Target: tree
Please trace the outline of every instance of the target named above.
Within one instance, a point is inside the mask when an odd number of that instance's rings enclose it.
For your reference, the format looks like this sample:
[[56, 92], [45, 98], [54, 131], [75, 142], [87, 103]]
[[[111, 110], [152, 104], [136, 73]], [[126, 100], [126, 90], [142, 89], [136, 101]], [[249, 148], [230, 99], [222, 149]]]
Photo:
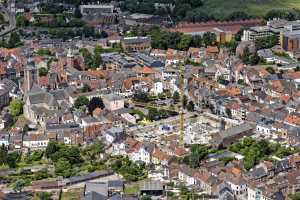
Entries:
[[40, 48], [39, 50], [38, 48], [37, 55], [44, 56], [52, 56], [53, 54], [50, 49], [46, 48]]
[[216, 36], [215, 34], [210, 32], [205, 32], [207, 33], [204, 33], [202, 38], [205, 45], [205, 46], [209, 46], [217, 44], [216, 43]]
[[19, 27], [24, 27], [29, 25], [29, 22], [24, 15], [18, 15], [16, 18], [16, 25]]
[[189, 112], [193, 112], [194, 110], [194, 105], [193, 101], [189, 101], [188, 106], [187, 104], [187, 109]]
[[251, 18], [251, 16], [250, 16], [246, 13], [242, 11], [235, 11], [237, 12], [232, 12], [228, 17], [227, 15], [226, 19], [231, 21], [238, 20], [245, 20]]
[[22, 192], [22, 191], [25, 186], [25, 181], [22, 179], [16, 179], [18, 180], [14, 183], [13, 188], [13, 190], [16, 192], [20, 192], [18, 193]]
[[0, 148], [0, 165], [6, 164], [8, 155], [8, 150], [4, 145], [3, 143], [2, 146]]
[[191, 46], [195, 47], [199, 47], [198, 48], [202, 46], [202, 41], [203, 43], [202, 38], [200, 35], [196, 35], [192, 37], [192, 39]]
[[232, 118], [232, 114], [230, 109], [226, 108], [225, 111], [228, 118]]
[[99, 108], [104, 109], [105, 107], [105, 106], [101, 98], [99, 97], [93, 97], [89, 103], [88, 105], [88, 109], [89, 113], [91, 113], [97, 108]]
[[42, 67], [38, 69], [39, 76], [46, 76], [48, 73], [48, 69], [44, 67]]
[[75, 108], [78, 108], [76, 109], [83, 107], [83, 106], [87, 106], [89, 102], [88, 98], [85, 96], [81, 96], [76, 99], [74, 104]]
[[245, 157], [244, 162], [244, 168], [247, 170], [249, 170], [254, 167], [255, 163], [255, 159], [254, 156], [250, 155], [252, 156], [249, 156]]
[[239, 79], [237, 83], [240, 85], [245, 85], [245, 83], [243, 79]]
[[242, 58], [240, 59], [244, 62], [242, 63], [249, 64], [249, 59], [250, 55], [251, 55], [248, 47], [246, 47], [243, 53], [240, 58]]
[[62, 156], [67, 159], [70, 163], [71, 164], [81, 163], [82, 162], [82, 158], [81, 157], [79, 148], [77, 146], [73, 146], [69, 147], [68, 146], [64, 145], [60, 152], [61, 152]]
[[260, 58], [257, 53], [253, 53], [255, 54], [250, 55], [249, 60], [250, 65], [257, 65], [259, 63], [260, 59]]
[[100, 33], [100, 38], [107, 38], [108, 37], [108, 33], [106, 31], [102, 30]]
[[158, 120], [160, 117], [159, 111], [155, 108], [150, 107], [148, 110], [148, 118], [151, 120]]
[[15, 168], [17, 167], [17, 163], [19, 158], [19, 153], [15, 151], [13, 152], [8, 154], [7, 159], [7, 163], [10, 168]]
[[65, 158], [59, 158], [57, 162], [55, 162], [55, 173], [60, 176], [62, 176], [66, 178], [71, 176], [72, 172], [71, 169], [72, 167], [69, 161]]
[[51, 158], [51, 156], [59, 150], [59, 144], [55, 141], [49, 141], [49, 142], [46, 148], [45, 153], [45, 154], [47, 158]]
[[145, 195], [141, 197], [141, 200], [149, 200], [153, 199], [149, 196]]
[[90, 92], [91, 91], [91, 87], [87, 84], [84, 84], [82, 88], [81, 87], [81, 92], [85, 93], [86, 92]]
[[89, 66], [87, 67], [92, 67], [93, 65], [93, 55], [87, 50], [89, 49], [83, 48], [78, 51], [81, 53], [81, 54], [84, 60], [85, 65]]
[[278, 44], [278, 39], [276, 35], [273, 35], [269, 36], [256, 39], [255, 41], [255, 45], [257, 50], [266, 49], [272, 48], [274, 46]]
[[7, 46], [9, 48], [14, 48], [20, 45], [21, 43], [20, 37], [17, 32], [12, 32], [8, 41]]
[[300, 200], [300, 192], [297, 192], [293, 194], [289, 194], [289, 198], [292, 200]]
[[79, 8], [79, 6], [76, 6], [74, 13], [74, 17], [79, 18], [83, 17], [82, 16], [81, 12]]
[[300, 67], [298, 65], [295, 69], [294, 67], [294, 71], [296, 72], [300, 71]]
[[193, 144], [191, 148], [191, 153], [190, 155], [185, 157], [183, 161], [191, 167], [194, 168], [198, 168], [200, 165], [201, 161], [207, 157], [208, 153], [208, 147], [203, 145], [195, 144]]
[[186, 108], [188, 101], [188, 99], [186, 95], [183, 95], [182, 103], [184, 108]]
[[49, 192], [39, 192], [35, 193], [35, 194], [32, 200], [52, 200], [52, 194]]
[[180, 96], [179, 92], [176, 91], [174, 92], [172, 97], [175, 103], [179, 102], [180, 100]]
[[9, 105], [9, 109], [11, 114], [15, 117], [21, 115], [23, 112], [23, 103], [22, 101], [18, 99], [15, 99], [11, 101]]
[[99, 154], [104, 152], [104, 150], [105, 146], [103, 142], [99, 140], [98, 140], [91, 145], [87, 147], [83, 150], [83, 154], [89, 157], [89, 159], [91, 162], [91, 163], [96, 159]]
[[178, 45], [177, 44], [178, 49], [183, 50], [187, 50], [190, 46], [192, 39], [193, 38], [189, 35], [183, 35], [181, 38], [181, 39]]
[[142, 102], [148, 102], [149, 101], [149, 97], [148, 93], [141, 91], [137, 91], [134, 95], [134, 100]]

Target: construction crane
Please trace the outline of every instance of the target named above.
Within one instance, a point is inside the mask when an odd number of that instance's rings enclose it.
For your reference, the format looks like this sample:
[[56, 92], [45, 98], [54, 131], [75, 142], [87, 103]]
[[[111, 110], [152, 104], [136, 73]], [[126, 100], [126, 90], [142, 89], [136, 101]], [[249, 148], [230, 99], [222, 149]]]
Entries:
[[180, 73], [180, 86], [179, 84], [180, 90], [181, 101], [180, 116], [180, 145], [183, 146], [184, 146], [184, 76], [185, 70], [184, 65], [181, 64], [179, 67]]

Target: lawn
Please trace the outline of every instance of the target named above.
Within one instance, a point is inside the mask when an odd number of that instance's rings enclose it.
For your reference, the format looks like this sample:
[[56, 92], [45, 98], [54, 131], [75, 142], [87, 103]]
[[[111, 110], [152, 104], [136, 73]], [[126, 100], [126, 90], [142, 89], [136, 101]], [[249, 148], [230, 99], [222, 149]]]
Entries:
[[138, 183], [134, 183], [130, 185], [126, 185], [125, 190], [124, 188], [124, 192], [125, 194], [129, 194], [133, 195], [138, 193], [139, 191], [139, 185]]
[[63, 192], [61, 198], [61, 200], [76, 200], [81, 199], [81, 197], [83, 193], [83, 189], [81, 188], [77, 189], [70, 190], [67, 192]]
[[[208, 11], [208, 13], [221, 16], [225, 16], [235, 11], [243, 11], [251, 15], [256, 16], [262, 16], [272, 9], [290, 9], [294, 8], [296, 9], [300, 9], [300, 1], [298, 0], [206, 0], [203, 7], [202, 6], [203, 10]], [[261, 3], [256, 3], [256, 2], [260, 2]]]

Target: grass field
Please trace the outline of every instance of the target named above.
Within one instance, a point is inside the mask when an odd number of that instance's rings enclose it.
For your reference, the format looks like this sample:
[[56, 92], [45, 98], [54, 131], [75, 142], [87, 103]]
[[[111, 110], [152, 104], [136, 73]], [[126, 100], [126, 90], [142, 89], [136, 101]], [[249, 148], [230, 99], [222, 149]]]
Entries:
[[133, 183], [129, 185], [126, 185], [124, 191], [125, 194], [135, 195], [138, 194], [139, 190], [139, 183], [137, 182], [135, 183]]
[[81, 195], [83, 194], [83, 189], [72, 189], [74, 190], [70, 190], [67, 192], [63, 192], [62, 195], [61, 199], [64, 200], [76, 200], [81, 199]]
[[[211, 14], [223, 16], [235, 11], [243, 11], [251, 15], [256, 16], [261, 16], [268, 12], [269, 10], [276, 9], [300, 9], [300, 0], [205, 0], [204, 6], [202, 8], [207, 11]], [[256, 3], [256, 2], [260, 2], [261, 3]]]

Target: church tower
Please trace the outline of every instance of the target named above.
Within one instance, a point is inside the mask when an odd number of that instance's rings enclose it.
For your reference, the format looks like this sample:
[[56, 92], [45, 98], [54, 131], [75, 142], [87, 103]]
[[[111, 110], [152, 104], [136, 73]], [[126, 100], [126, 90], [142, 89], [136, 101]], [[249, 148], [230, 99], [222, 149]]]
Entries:
[[25, 93], [29, 92], [34, 84], [38, 84], [38, 71], [36, 66], [35, 65], [34, 61], [30, 58], [28, 61], [26, 66], [24, 70], [24, 78], [23, 87], [24, 93]]
[[68, 49], [67, 58], [67, 66], [70, 67], [74, 67], [74, 56], [72, 52], [71, 48]]

